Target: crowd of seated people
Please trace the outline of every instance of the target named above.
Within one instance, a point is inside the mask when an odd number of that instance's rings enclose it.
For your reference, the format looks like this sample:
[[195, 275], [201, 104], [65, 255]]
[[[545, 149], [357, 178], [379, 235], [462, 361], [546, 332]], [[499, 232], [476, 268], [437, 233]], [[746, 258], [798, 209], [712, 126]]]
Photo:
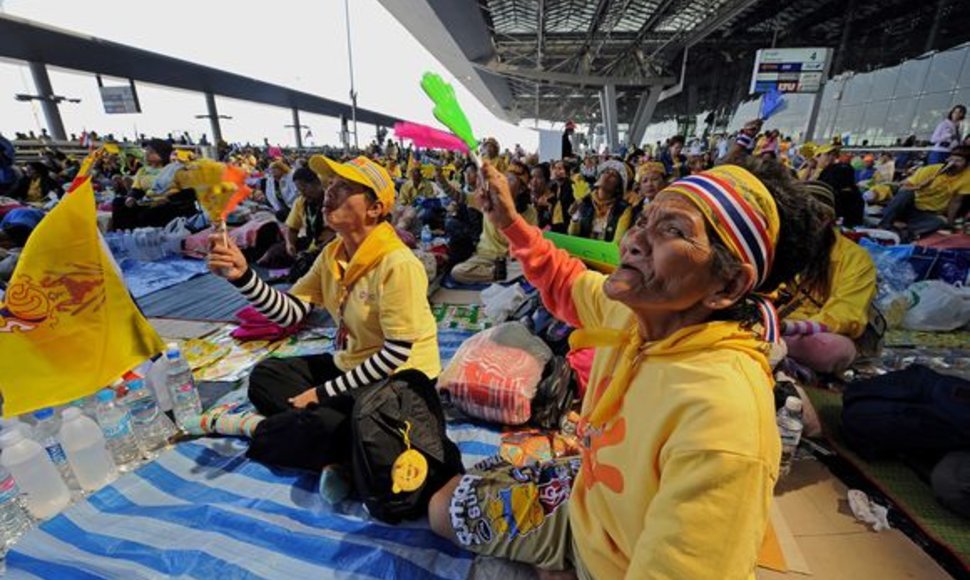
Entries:
[[[577, 329], [577, 343], [595, 351], [580, 426], [584, 464], [580, 481], [532, 535], [475, 534], [482, 524], [467, 508], [511, 484], [509, 473], [489, 468], [450, 480], [429, 502], [432, 529], [473, 551], [525, 561], [545, 569], [572, 568], [605, 578], [647, 568], [667, 577], [703, 577], [716, 572], [741, 578], [752, 570], [765, 529], [772, 487], [779, 477], [771, 367], [778, 352], [793, 366], [829, 376], [843, 372], [867, 352], [880, 315], [872, 308], [878, 282], [872, 257], [842, 232], [865, 224], [891, 230], [907, 241], [957, 224], [970, 208], [970, 147], [952, 141], [960, 135], [961, 111], [953, 111], [931, 165], [916, 155], [903, 161], [885, 152], [847, 153], [841, 143], [797, 143], [755, 119], [734, 134], [694, 139], [674, 134], [666, 142], [613, 154], [564, 147], [564, 157], [543, 162], [519, 147], [505, 151], [494, 137], [482, 140], [479, 165], [463, 154], [374, 142], [360, 152], [324, 147], [322, 154], [271, 147], [217, 145], [219, 159], [243, 168], [253, 192], [243, 212], [267, 212], [279, 235], [253, 257], [219, 235], [209, 239], [209, 266], [270, 319], [286, 327], [304, 320], [315, 306], [326, 309], [340, 326], [335, 355], [263, 362], [251, 373], [249, 395], [261, 415], [274, 424], [291, 409], [310, 409], [325, 440], [298, 458], [301, 466], [321, 470], [348, 460], [347, 418], [355, 393], [391, 377], [425, 385], [441, 372], [434, 321], [427, 303], [430, 272], [421, 261], [431, 250], [427, 235], [447, 240], [443, 274], [470, 288], [508, 280], [510, 261], [517, 261], [553, 316]], [[205, 229], [189, 178], [195, 154], [167, 139], [150, 138], [98, 158], [90, 174], [114, 230], [165, 226], [182, 217], [197, 231]], [[0, 140], [0, 260], [22, 245], [78, 172], [79, 161], [51, 151], [43, 160], [17, 165], [11, 143]], [[544, 238], [545, 231], [616, 245], [621, 260], [611, 275], [594, 272]], [[288, 269], [293, 288], [285, 293], [272, 288], [250, 265]], [[714, 428], [700, 419], [707, 412], [725, 420]], [[698, 394], [689, 387], [701, 382], [719, 385]], [[771, 320], [767, 299], [774, 300], [781, 321]], [[253, 439], [270, 435], [256, 426]]]

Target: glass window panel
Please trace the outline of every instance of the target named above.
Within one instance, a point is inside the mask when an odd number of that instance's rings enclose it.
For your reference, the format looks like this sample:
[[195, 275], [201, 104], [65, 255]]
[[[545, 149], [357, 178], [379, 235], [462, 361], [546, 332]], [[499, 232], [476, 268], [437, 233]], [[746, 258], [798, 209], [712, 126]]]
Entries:
[[951, 90], [956, 87], [967, 51], [960, 50], [941, 52], [933, 56], [931, 64], [924, 88], [925, 92], [943, 92]]
[[851, 106], [842, 106], [838, 112], [833, 132], [837, 135], [849, 134], [856, 135], [862, 120], [863, 108], [861, 105], [855, 105]]
[[901, 70], [895, 91], [895, 98], [914, 96], [920, 93], [923, 89], [924, 82], [932, 60], [928, 58], [905, 61], [901, 66]]
[[885, 136], [885, 125], [890, 105], [890, 100], [869, 103], [865, 108], [861, 129], [861, 138], [869, 140], [870, 144], [882, 143], [882, 141]]
[[950, 103], [950, 108], [951, 108], [959, 104], [970, 107], [970, 86], [954, 91], [953, 96]]
[[871, 88], [873, 75], [869, 74], [860, 74], [855, 76], [850, 79], [843, 94], [843, 101], [844, 105], [856, 105], [864, 103], [868, 100], [869, 94]]
[[912, 98], [895, 99], [891, 104], [889, 110], [889, 114], [886, 121], [886, 131], [893, 139], [900, 138], [904, 139], [912, 133], [912, 128], [913, 120], [916, 104], [916, 99]]
[[950, 107], [949, 106], [952, 96], [948, 91], [943, 93], [933, 93], [922, 96], [919, 100], [916, 110], [915, 120], [913, 124], [913, 129], [918, 139], [929, 139], [937, 125], [940, 121], [944, 119]]
[[890, 99], [893, 95], [897, 81], [901, 69], [900, 65], [876, 71], [872, 73], [873, 77], [869, 98], [873, 101]]
[[[970, 59], [966, 55], [963, 62], [962, 70], [958, 82], [958, 86], [962, 88], [970, 88]], [[961, 50], [964, 54], [970, 56], [970, 46]]]

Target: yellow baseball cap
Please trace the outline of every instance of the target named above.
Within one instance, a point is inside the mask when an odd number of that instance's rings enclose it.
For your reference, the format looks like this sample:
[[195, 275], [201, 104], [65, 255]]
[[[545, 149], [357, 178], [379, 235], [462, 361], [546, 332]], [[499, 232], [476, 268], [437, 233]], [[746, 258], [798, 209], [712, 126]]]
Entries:
[[825, 145], [818, 146], [815, 150], [815, 156], [820, 155], [832, 153], [838, 153], [839, 149], [839, 146], [835, 144], [823, 144]]
[[349, 181], [363, 185], [373, 190], [383, 207], [381, 215], [387, 215], [393, 209], [395, 197], [395, 189], [392, 180], [384, 167], [364, 156], [360, 156], [345, 163], [338, 162], [319, 154], [312, 156], [309, 160], [309, 168], [325, 179], [336, 175]]

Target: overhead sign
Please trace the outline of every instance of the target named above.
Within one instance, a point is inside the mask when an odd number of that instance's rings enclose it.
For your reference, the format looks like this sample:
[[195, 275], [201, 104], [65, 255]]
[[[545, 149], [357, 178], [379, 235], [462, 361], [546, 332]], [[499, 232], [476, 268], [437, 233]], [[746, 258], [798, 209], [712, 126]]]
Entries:
[[782, 93], [814, 93], [820, 91], [827, 77], [832, 51], [828, 48], [786, 48], [784, 49], [762, 49], [757, 52], [750, 89], [750, 93], [765, 93], [775, 90]]
[[130, 86], [101, 86], [99, 88], [106, 114], [118, 114], [141, 113], [133, 88]]

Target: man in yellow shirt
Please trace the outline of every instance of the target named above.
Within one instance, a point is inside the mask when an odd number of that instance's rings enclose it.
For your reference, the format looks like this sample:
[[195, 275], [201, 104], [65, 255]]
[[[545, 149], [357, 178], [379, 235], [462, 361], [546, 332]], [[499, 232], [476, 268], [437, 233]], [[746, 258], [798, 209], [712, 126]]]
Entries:
[[417, 166], [410, 169], [409, 174], [410, 179], [401, 186], [397, 201], [399, 206], [403, 207], [407, 207], [413, 204], [417, 198], [421, 197], [426, 198], [434, 197], [434, 192], [432, 184], [424, 178], [421, 166]]
[[[509, 243], [503, 234], [490, 221], [485, 220], [475, 253], [471, 258], [454, 266], [451, 272], [452, 279], [462, 284], [488, 283], [494, 281], [504, 281], [504, 276], [496, 276], [496, 263], [507, 260], [509, 253]], [[531, 224], [537, 223], [537, 214], [535, 208], [531, 205], [528, 185], [530, 174], [527, 165], [514, 160], [509, 165], [506, 175], [520, 212], [525, 220]]]
[[970, 159], [970, 146], [960, 146], [953, 149], [945, 164], [928, 165], [918, 170], [903, 183], [900, 189], [886, 206], [879, 227], [885, 229], [896, 229], [907, 239], [931, 233], [947, 225], [952, 227], [957, 217], [966, 211], [966, 202], [970, 197], [970, 171], [967, 166]]

